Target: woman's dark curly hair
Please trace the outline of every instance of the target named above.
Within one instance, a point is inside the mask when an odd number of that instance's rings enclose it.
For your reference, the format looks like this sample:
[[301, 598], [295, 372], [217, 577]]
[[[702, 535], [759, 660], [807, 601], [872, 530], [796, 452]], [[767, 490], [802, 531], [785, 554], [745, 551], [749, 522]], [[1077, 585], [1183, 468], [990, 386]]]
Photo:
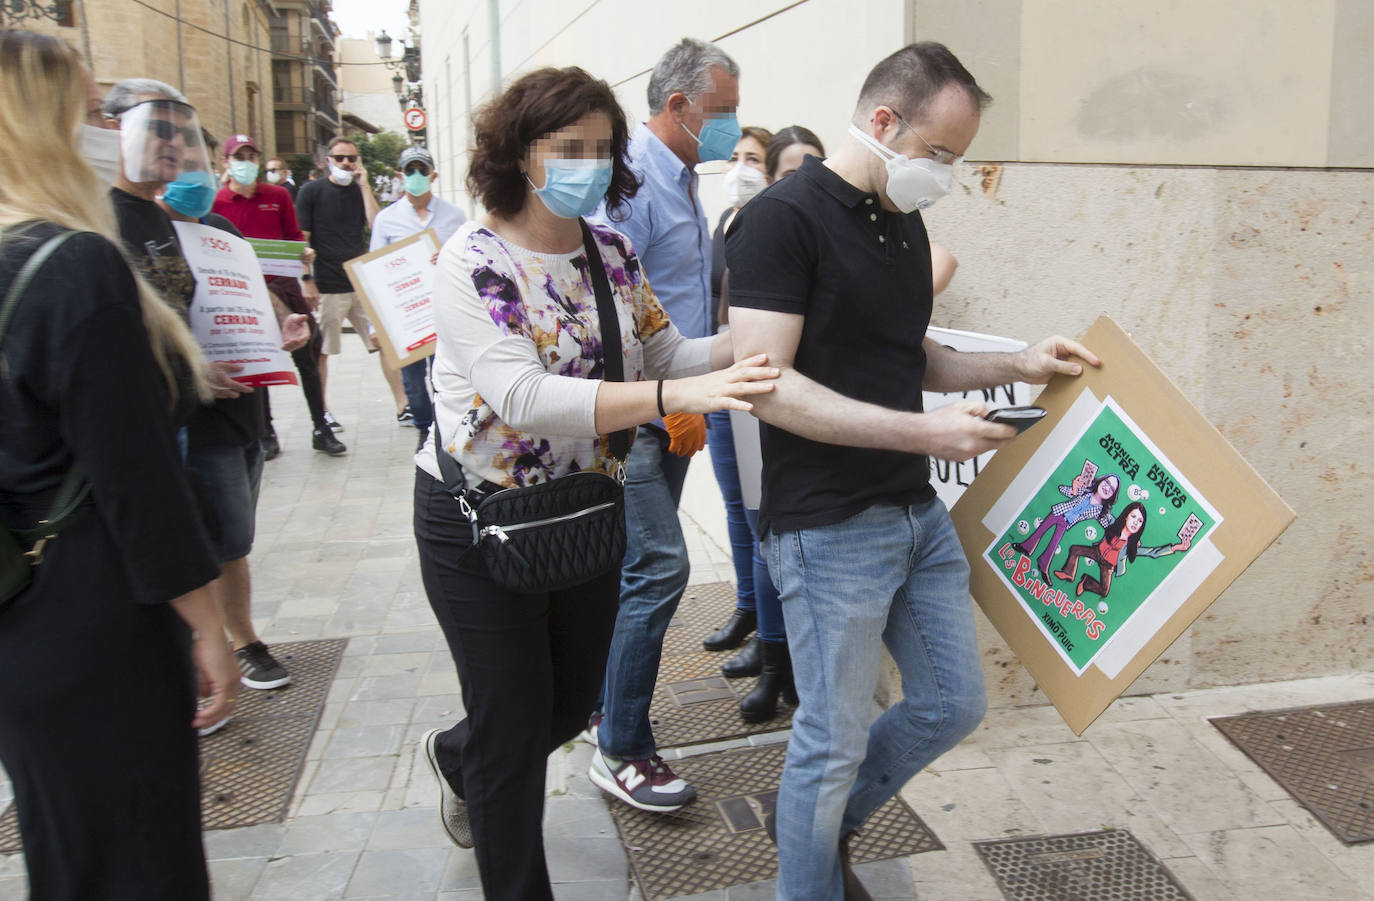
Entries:
[[520, 167], [532, 144], [543, 136], [569, 126], [590, 113], [601, 111], [610, 118], [612, 129], [612, 180], [605, 196], [607, 212], [615, 213], [639, 189], [640, 183], [627, 163], [628, 128], [626, 117], [610, 86], [578, 67], [558, 68], [545, 67], [524, 75], [509, 86], [506, 91], [482, 107], [474, 117], [475, 143], [467, 175], [468, 191], [489, 211], [507, 220], [518, 214], [525, 204], [527, 180]]

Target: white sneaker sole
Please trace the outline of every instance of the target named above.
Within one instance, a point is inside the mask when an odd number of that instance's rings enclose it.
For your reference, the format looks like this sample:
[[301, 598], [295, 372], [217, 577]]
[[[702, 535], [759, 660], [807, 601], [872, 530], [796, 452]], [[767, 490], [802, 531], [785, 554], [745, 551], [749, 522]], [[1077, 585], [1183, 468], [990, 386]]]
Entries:
[[679, 810], [693, 799], [674, 805], [650, 805], [636, 800], [623, 791], [613, 777], [608, 778], [599, 771], [594, 761], [589, 767], [588, 776], [593, 783], [619, 800], [641, 810], [652, 813], [667, 813]]
[[259, 690], [266, 690], [281, 687], [287, 685], [291, 682], [291, 677], [288, 675], [280, 679], [268, 681], [261, 681], [249, 679], [247, 676], [241, 676], [241, 684], [246, 687]]
[[450, 830], [443, 813], [443, 801], [447, 784], [438, 766], [434, 745], [438, 735], [442, 730], [433, 728], [422, 737], [422, 744], [424, 755], [437, 782], [441, 795], [440, 804], [438, 810], [441, 826], [445, 833], [456, 846], [467, 849], [473, 848], [474, 844], [471, 838], [471, 828], [469, 824], [466, 842]]

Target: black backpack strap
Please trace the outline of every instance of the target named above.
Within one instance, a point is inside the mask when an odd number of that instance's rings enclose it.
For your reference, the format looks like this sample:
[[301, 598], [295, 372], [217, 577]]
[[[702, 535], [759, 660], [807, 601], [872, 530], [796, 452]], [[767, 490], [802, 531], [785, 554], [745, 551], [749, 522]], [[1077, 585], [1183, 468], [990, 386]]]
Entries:
[[[74, 515], [89, 495], [91, 487], [77, 467], [73, 466], [66, 475], [55, 497], [49, 514], [33, 529], [14, 531], [26, 543], [54, 537]], [[9, 324], [28, 286], [49, 257], [78, 231], [65, 230], [45, 241], [28, 259], [15, 278], [0, 306], [0, 342], [2, 344]], [[33, 551], [41, 556], [41, 544]]]
[[[589, 271], [597, 303], [604, 357], [604, 373], [606, 381], [624, 382], [623, 354], [618, 314], [602, 259], [592, 232], [584, 219], [579, 219]], [[612, 455], [623, 462], [629, 452], [630, 436], [628, 429], [610, 434], [610, 450]]]

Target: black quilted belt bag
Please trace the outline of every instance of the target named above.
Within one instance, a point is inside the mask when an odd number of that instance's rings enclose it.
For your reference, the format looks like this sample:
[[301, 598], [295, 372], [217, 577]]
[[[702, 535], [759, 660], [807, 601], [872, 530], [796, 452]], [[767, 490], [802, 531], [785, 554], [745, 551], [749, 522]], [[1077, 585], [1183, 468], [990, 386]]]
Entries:
[[[619, 463], [616, 477], [597, 472], [574, 473], [534, 485], [481, 492], [466, 488], [460, 465], [444, 448], [442, 438], [436, 433], [437, 456], [444, 484], [454, 496], [473, 529], [473, 547], [479, 550], [493, 580], [513, 592], [533, 594], [559, 590], [581, 584], [620, 567], [626, 544], [624, 509], [624, 460], [629, 448], [629, 431], [621, 431], [610, 435], [610, 451]], [[590, 231], [583, 221], [582, 230], [601, 326], [606, 381], [623, 381], [623, 361], [618, 318], [603, 265]]]

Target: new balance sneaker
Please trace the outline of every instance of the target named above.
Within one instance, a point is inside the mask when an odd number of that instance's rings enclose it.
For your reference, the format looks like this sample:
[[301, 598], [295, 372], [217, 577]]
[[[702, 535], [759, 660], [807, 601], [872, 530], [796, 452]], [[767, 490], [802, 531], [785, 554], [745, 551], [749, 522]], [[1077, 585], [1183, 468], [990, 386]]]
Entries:
[[662, 759], [656, 755], [648, 759], [640, 760], [614, 761], [598, 751], [593, 756], [588, 776], [592, 782], [615, 797], [636, 808], [650, 812], [671, 812], [679, 809], [696, 798], [696, 791], [684, 780], [676, 776]]
[[329, 411], [325, 411], [322, 418], [332, 431], [336, 432], [340, 432], [344, 430], [344, 426], [337, 421]]
[[413, 414], [410, 406], [408, 403], [402, 410], [398, 412], [396, 417], [398, 426], [405, 427], [412, 427], [414, 422]]
[[442, 826], [452, 842], [461, 848], [472, 848], [473, 844], [470, 823], [465, 801], [457, 796], [444, 776], [438, 764], [435, 743], [442, 730], [436, 728], [428, 731], [423, 737], [422, 742], [426, 758], [437, 781], [440, 789], [439, 813]]
[[579, 734], [578, 738], [594, 747], [598, 745], [598, 730], [603, 718], [603, 713], [595, 713], [589, 719], [587, 727]]
[[255, 641], [235, 651], [241, 672], [241, 683], [247, 687], [257, 689], [270, 689], [287, 685], [292, 679], [285, 669], [270, 653], [266, 645], [260, 641]]

